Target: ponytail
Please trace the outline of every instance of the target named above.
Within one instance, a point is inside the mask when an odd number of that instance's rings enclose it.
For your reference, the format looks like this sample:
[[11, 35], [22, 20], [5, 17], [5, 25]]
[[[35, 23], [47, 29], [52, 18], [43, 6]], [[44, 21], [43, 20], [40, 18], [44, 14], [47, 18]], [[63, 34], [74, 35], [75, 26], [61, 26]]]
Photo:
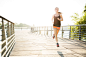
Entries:
[[61, 14], [63, 13], [59, 12], [57, 13]]

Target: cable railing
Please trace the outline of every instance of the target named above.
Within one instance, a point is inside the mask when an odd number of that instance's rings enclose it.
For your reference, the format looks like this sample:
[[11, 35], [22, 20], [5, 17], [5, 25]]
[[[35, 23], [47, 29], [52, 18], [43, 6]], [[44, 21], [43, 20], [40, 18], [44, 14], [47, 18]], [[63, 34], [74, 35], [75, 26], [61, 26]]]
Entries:
[[14, 27], [14, 23], [1, 16], [0, 17], [0, 22], [1, 20], [0, 25], [0, 31], [1, 29], [0, 36], [0, 57], [9, 57], [10, 54], [15, 44], [15, 34]]
[[[86, 41], [86, 24], [81, 24], [83, 25], [73, 25], [61, 26], [60, 30], [57, 37], [65, 38], [70, 39], [79, 40]], [[35, 33], [49, 36], [53, 36], [54, 32], [53, 31], [53, 27], [51, 26], [42, 26], [38, 27], [33, 27], [31, 28], [31, 32], [35, 32]]]

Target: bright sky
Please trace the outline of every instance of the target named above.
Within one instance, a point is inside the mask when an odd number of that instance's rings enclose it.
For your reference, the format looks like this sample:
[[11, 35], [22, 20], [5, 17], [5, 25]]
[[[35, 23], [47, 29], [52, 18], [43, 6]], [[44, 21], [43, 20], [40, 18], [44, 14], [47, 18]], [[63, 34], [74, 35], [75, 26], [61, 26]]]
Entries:
[[74, 23], [70, 20], [72, 20], [70, 16], [74, 15], [74, 13], [78, 13], [81, 14], [84, 9], [85, 3], [86, 5], [86, 0], [0, 0], [0, 15], [12, 21], [13, 22], [20, 23], [24, 23], [29, 25], [33, 25], [34, 24], [36, 26], [52, 26], [52, 22], [51, 21], [52, 15], [56, 12], [54, 11], [55, 7], [59, 7], [59, 11], [62, 12], [63, 16], [63, 20], [65, 20], [61, 22], [63, 26], [64, 25], [69, 25], [67, 24], [71, 25]]

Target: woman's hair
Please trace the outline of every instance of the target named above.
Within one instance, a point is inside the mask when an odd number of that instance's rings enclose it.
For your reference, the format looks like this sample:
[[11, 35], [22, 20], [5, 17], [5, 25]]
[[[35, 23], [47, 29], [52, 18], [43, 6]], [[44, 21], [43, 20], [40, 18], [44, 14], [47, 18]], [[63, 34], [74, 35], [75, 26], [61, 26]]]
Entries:
[[63, 13], [59, 12], [57, 13], [61, 14]]
[[[59, 10], [58, 6], [57, 8], [56, 6], [55, 10], [58, 9]], [[59, 12], [57, 12], [61, 14], [63, 13]]]

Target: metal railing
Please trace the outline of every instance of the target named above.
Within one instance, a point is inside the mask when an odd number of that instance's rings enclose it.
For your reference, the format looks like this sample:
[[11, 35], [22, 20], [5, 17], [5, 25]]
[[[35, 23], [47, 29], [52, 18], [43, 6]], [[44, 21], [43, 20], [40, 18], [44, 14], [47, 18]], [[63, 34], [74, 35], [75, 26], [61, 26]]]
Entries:
[[[58, 37], [71, 39], [78, 40], [86, 41], [86, 24], [81, 24], [83, 25], [73, 25], [61, 26], [58, 36]], [[32, 27], [32, 29], [34, 29], [30, 31], [33, 31], [34, 30], [35, 33], [40, 34], [51, 36], [54, 34], [53, 29], [53, 27], [51, 26], [42, 26], [38, 27]]]
[[1, 34], [0, 41], [0, 57], [9, 57], [10, 54], [14, 46], [15, 42], [15, 36], [14, 27], [14, 23], [1, 16], [0, 17], [0, 21], [1, 19], [0, 25], [0, 29], [1, 31], [0, 36]]

